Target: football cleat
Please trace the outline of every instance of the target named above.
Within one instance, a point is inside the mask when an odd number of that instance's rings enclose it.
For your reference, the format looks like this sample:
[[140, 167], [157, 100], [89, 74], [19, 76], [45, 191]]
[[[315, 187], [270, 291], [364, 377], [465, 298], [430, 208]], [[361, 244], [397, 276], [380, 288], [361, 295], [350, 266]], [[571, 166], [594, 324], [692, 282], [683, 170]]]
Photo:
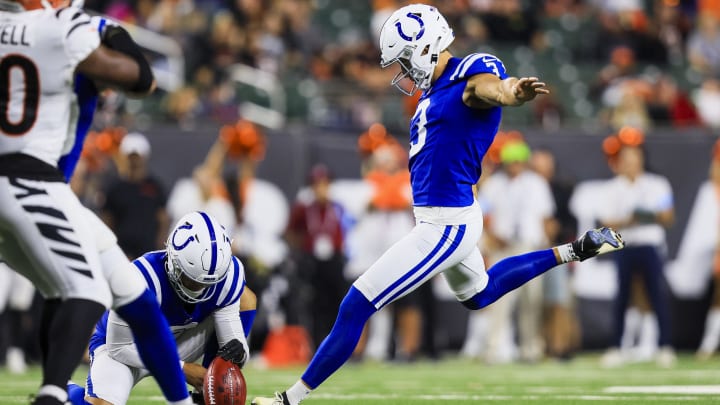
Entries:
[[275, 392], [274, 398], [262, 397], [257, 397], [252, 400], [251, 405], [291, 405], [289, 401], [285, 392], [279, 393], [281, 392]]
[[625, 244], [620, 235], [610, 228], [606, 227], [594, 229], [588, 231], [575, 241], [572, 244], [573, 251], [580, 261], [583, 261], [601, 254], [619, 250], [623, 248]]

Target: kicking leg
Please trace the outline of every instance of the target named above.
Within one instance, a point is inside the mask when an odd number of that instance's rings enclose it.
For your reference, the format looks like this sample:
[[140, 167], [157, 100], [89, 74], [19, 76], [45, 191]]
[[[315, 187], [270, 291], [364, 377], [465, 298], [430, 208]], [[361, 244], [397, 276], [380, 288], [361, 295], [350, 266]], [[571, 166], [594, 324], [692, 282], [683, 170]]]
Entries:
[[587, 232], [575, 242], [544, 250], [532, 252], [507, 258], [497, 263], [488, 270], [488, 283], [484, 289], [470, 298], [462, 301], [463, 305], [474, 310], [486, 307], [508, 292], [515, 289], [541, 274], [560, 264], [572, 261], [583, 260], [608, 252], [621, 249], [624, 245], [620, 236], [607, 227], [596, 230], [591, 230]]
[[439, 225], [420, 223], [413, 231], [395, 244], [356, 281], [342, 302], [337, 319], [328, 337], [322, 342], [301, 379], [283, 393], [276, 393], [275, 398], [256, 397], [252, 403], [256, 405], [297, 405], [308, 396], [311, 390], [316, 388], [349, 359], [360, 338], [364, 326], [369, 317], [379, 309], [406, 295], [437, 274], [456, 264], [469, 255], [475, 247], [482, 229], [482, 223], [476, 223], [465, 225]]

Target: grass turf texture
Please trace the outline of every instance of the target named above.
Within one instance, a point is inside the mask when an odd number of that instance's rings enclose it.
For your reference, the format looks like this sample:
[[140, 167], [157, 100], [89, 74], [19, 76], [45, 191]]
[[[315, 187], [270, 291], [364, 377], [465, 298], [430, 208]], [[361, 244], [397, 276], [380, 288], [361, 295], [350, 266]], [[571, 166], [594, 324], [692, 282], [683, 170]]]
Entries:
[[[597, 356], [585, 355], [567, 363], [545, 362], [533, 365], [516, 364], [512, 365], [489, 366], [467, 360], [448, 360], [437, 362], [420, 362], [409, 364], [351, 364], [342, 369], [302, 404], [378, 405], [433, 404], [445, 403], [570, 404], [612, 403], [617, 404], [673, 404], [689, 402], [697, 404], [720, 403], [720, 361], [716, 358], [706, 362], [698, 362], [688, 355], [681, 356], [674, 369], [661, 369], [652, 364], [635, 364], [616, 369], [599, 369]], [[268, 395], [293, 383], [301, 373], [302, 369], [260, 370], [250, 365], [243, 371], [249, 386], [248, 401], [257, 395]], [[28, 394], [37, 388], [41, 372], [35, 368], [26, 376], [14, 376], [0, 370], [0, 405], [28, 404]], [[129, 404], [136, 405], [165, 403], [154, 380], [146, 379], [133, 390]], [[86, 368], [82, 367], [75, 375], [75, 381], [84, 381]]]

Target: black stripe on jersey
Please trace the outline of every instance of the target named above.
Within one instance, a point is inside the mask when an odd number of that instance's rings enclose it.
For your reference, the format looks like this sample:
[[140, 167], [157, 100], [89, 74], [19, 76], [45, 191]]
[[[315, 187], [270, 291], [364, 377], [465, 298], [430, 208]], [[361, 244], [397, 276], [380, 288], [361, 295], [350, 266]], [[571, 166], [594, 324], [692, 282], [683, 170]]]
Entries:
[[59, 219], [67, 221], [67, 219], [63, 213], [63, 212], [57, 209], [51, 207], [32, 205], [23, 205], [24, 211], [31, 213], [40, 213]]
[[74, 20], [83, 15], [84, 15], [84, 13], [79, 11], [75, 13], [71, 19], [72, 20]]
[[83, 255], [79, 253], [62, 250], [54, 249], [50, 250], [57, 254], [64, 257], [81, 262], [86, 263], [86, 259], [85, 259], [84, 255]]
[[81, 274], [92, 279], [93, 279], [92, 273], [90, 270], [84, 269], [79, 269], [68, 266], [69, 269]]
[[60, 14], [64, 11], [68, 9], [70, 7], [62, 7], [64, 8], [60, 8], [57, 12], [56, 10], [56, 18], [59, 18]]
[[37, 227], [42, 235], [47, 238], [55, 241], [79, 247], [80, 245], [78, 243], [68, 239], [59, 232], [61, 231], [65, 231], [73, 233], [73, 229], [45, 223], [36, 223]]
[[9, 183], [13, 186], [20, 188], [26, 191], [26, 193], [21, 192], [14, 195], [16, 199], [22, 199], [30, 196], [39, 195], [47, 195], [46, 190], [32, 187], [27, 185], [21, 184], [16, 177], [9, 177]]
[[66, 38], [69, 37], [74, 30], [83, 25], [91, 24], [90, 23], [90, 21], [83, 21], [75, 24], [68, 32], [66, 36]]

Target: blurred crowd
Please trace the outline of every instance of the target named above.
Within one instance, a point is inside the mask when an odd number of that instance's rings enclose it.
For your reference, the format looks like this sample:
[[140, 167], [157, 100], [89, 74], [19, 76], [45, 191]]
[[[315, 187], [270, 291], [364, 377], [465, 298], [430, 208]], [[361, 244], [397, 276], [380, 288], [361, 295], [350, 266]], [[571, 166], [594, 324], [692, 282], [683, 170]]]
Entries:
[[[180, 43], [185, 55], [185, 83], [180, 89], [159, 92], [161, 108], [153, 113], [190, 130], [198, 120], [209, 119], [224, 124], [203, 161], [167, 190], [148, 167], [153, 151], [144, 134], [123, 129], [140, 127], [138, 106], [112, 92], [105, 94], [72, 183], [73, 190], [113, 228], [124, 251], [132, 258], [148, 250], [161, 249], [169, 225], [191, 210], [207, 210], [233, 234], [233, 248], [245, 265], [248, 284], [259, 295], [258, 318], [251, 334], [251, 346], [269, 366], [305, 362], [332, 324], [339, 302], [351, 282], [414, 225], [406, 149], [381, 110], [390, 104], [402, 123], [414, 110], [414, 99], [389, 94], [391, 74], [380, 69], [376, 38], [380, 24], [402, 1], [335, 2], [328, 0], [85, 0], [88, 8], [168, 36]], [[597, 260], [559, 267], [467, 319], [466, 337], [455, 349], [461, 355], [494, 363], [571, 357], [580, 347], [582, 333], [575, 303], [578, 279], [610, 291], [605, 298], [614, 302], [611, 340], [602, 365], [617, 366], [629, 361], [657, 361], [660, 366], [672, 366], [675, 360], [667, 305], [671, 297], [664, 280], [666, 229], [673, 221], [673, 190], [662, 174], [648, 173], [645, 163], [644, 134], [655, 125], [720, 127], [720, 1], [562, 0], [435, 0], [456, 31], [456, 53], [498, 51], [514, 74], [547, 74], [558, 79], [553, 95], [531, 104], [531, 123], [550, 129], [559, 128], [572, 116], [591, 117], [614, 130], [602, 145], [612, 177], [573, 184], [555, 174], [556, 159], [549, 150], [532, 150], [518, 131], [502, 131], [486, 157], [477, 195], [487, 219], [481, 248], [489, 265], [506, 256], [573, 240], [578, 232], [602, 224], [618, 227], [629, 247], [611, 260]], [[289, 202], [278, 186], [256, 175], [268, 147], [261, 127], [248, 120], [239, 106], [246, 96], [233, 80], [231, 67], [240, 62], [276, 76], [283, 85], [306, 98], [304, 122], [366, 128], [358, 138], [362, 178], [338, 179], [321, 161], [305, 174], [308, 182]], [[420, 356], [437, 357], [450, 346], [438, 341], [438, 325], [448, 319], [438, 308], [451, 297], [442, 283], [429, 283], [372, 318], [355, 353], [355, 359], [411, 361]], [[720, 239], [716, 224], [720, 222], [720, 148], [710, 158], [710, 176], [700, 189], [689, 223], [697, 242], [681, 246], [678, 258], [692, 260], [702, 279], [720, 279]], [[5, 363], [13, 372], [24, 372], [24, 354], [33, 362], [38, 354], [32, 343], [36, 300], [30, 285], [0, 266], [0, 321], [4, 324], [0, 347], [8, 348]], [[720, 288], [716, 288], [698, 356], [710, 357], [720, 343]], [[597, 111], [584, 109], [584, 102], [599, 106]], [[164, 63], [161, 55], [151, 55], [156, 65]]]
[[[613, 320], [607, 326], [591, 325], [592, 333], [606, 333], [604, 341], [609, 346], [602, 357], [602, 366], [615, 367], [629, 362], [654, 361], [663, 368], [675, 365], [675, 353], [671, 334], [672, 272], [667, 270], [667, 230], [674, 223], [673, 189], [663, 174], [647, 171], [645, 135], [641, 128], [623, 127], [603, 140], [602, 150], [612, 177], [573, 182], [556, 169], [558, 164], [552, 152], [541, 148], [532, 149], [519, 131], [500, 131], [483, 164], [483, 175], [475, 188], [485, 216], [485, 229], [480, 246], [488, 266], [505, 257], [573, 241], [580, 232], [596, 226], [612, 226], [620, 231], [627, 248], [604, 259], [558, 267], [502, 298], [487, 309], [467, 314], [440, 278], [384, 309], [369, 322], [353, 358], [361, 360], [410, 362], [418, 358], [437, 358], [449, 353], [490, 363], [535, 362], [548, 358], [568, 360], [582, 347], [584, 332], [577, 303], [580, 296], [594, 296], [612, 304], [595, 311], [608, 313]], [[119, 244], [131, 259], [144, 252], [163, 248], [163, 237], [171, 225], [188, 211], [203, 210], [213, 214], [233, 236], [233, 251], [244, 261], [248, 285], [259, 295], [258, 317], [249, 340], [258, 360], [269, 366], [303, 364], [330, 329], [344, 292], [389, 247], [414, 227], [406, 149], [382, 124], [373, 124], [357, 138], [361, 178], [337, 178], [322, 161], [311, 165], [304, 184], [289, 201], [278, 186], [256, 175], [268, 146], [261, 128], [243, 119], [222, 127], [202, 162], [185, 173], [168, 191], [149, 168], [153, 153], [148, 139], [141, 133], [112, 128], [91, 133], [71, 186], [84, 203], [99, 213], [117, 234]], [[699, 295], [720, 278], [720, 142], [710, 157], [708, 180], [700, 186], [675, 262], [680, 263], [682, 278], [701, 284]], [[33, 337], [38, 300], [32, 286], [6, 268], [0, 267], [0, 348], [6, 348], [5, 363], [11, 372], [24, 372], [26, 363], [37, 360]], [[709, 359], [720, 345], [720, 288], [715, 287], [697, 356]], [[467, 323], [460, 342], [446, 336], [449, 329], [457, 329], [457, 321]], [[444, 328], [441, 325], [456, 321], [454, 328]]]
[[[552, 129], [576, 119], [599, 118], [600, 123], [617, 129], [625, 125], [647, 128], [656, 125], [720, 127], [716, 111], [720, 106], [720, 3], [716, 0], [544, 0], [433, 0], [455, 30], [456, 39], [451, 48], [457, 55], [472, 52], [496, 52], [515, 75], [538, 75], [553, 86], [554, 95], [536, 104], [525, 119], [514, 115], [506, 117], [513, 124], [541, 125]], [[407, 2], [398, 0], [335, 2], [327, 0], [87, 0], [85, 7], [173, 38], [183, 49], [185, 64], [185, 85], [164, 93], [155, 118], [162, 117], [190, 128], [196, 120], [209, 118], [226, 124], [244, 114], [236, 108], [240, 102], [256, 97], [258, 89], [243, 89], [233, 78], [232, 65], [245, 64], [275, 76], [287, 95], [283, 112], [291, 117], [320, 124], [365, 127], [376, 121], [399, 124], [391, 119], [401, 98], [388, 92], [391, 73], [380, 69], [377, 42], [380, 26], [395, 8]], [[151, 53], [158, 68], [167, 62], [159, 54]]]

